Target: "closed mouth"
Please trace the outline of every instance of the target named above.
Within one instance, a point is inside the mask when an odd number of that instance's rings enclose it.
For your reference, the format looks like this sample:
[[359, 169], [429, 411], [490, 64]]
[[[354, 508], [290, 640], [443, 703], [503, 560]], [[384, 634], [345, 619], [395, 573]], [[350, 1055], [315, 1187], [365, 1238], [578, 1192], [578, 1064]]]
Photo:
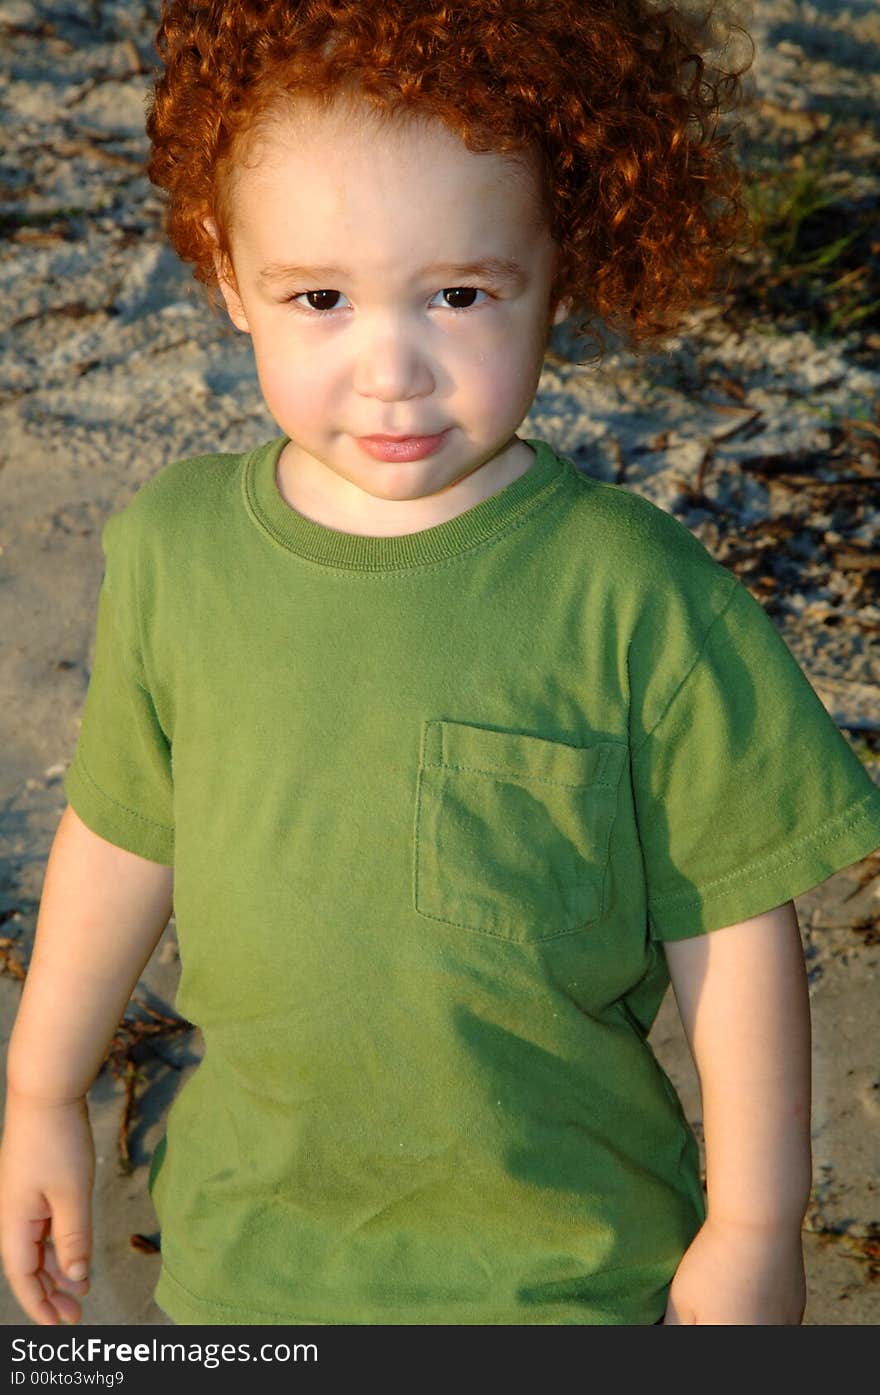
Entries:
[[404, 435], [371, 435], [363, 437], [362, 439], [379, 441], [384, 442], [397, 442], [420, 439], [430, 439], [438, 435], [444, 434], [441, 432], [423, 432]]

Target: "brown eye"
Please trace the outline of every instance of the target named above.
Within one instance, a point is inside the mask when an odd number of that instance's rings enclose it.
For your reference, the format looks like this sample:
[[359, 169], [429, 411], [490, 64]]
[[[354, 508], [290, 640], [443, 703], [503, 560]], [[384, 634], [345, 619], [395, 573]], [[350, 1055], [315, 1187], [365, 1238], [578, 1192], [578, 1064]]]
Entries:
[[[332, 304], [327, 304], [326, 298], [339, 298], [342, 293], [332, 289], [324, 289], [320, 290], [295, 293], [286, 298], [287, 303], [295, 304], [297, 308], [309, 313], [309, 310], [319, 313], [323, 311], [332, 310], [338, 307]], [[308, 306], [296, 303], [306, 297], [309, 302]]]
[[[468, 309], [473, 307], [475, 297], [481, 292], [476, 288], [466, 287], [444, 288], [440, 295], [452, 298], [448, 308], [457, 309]], [[464, 303], [462, 303], [462, 297], [464, 297]]]
[[337, 308], [334, 304], [327, 304], [327, 298], [339, 298], [341, 292], [325, 289], [317, 291], [304, 293], [308, 299], [312, 309], [319, 310], [325, 310]]

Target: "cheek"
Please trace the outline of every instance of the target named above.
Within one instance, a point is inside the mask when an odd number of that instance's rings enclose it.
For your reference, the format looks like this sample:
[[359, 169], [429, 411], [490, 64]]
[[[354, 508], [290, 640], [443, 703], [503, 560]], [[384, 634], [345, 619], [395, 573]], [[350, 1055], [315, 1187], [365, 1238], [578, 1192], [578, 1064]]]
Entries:
[[533, 394], [540, 375], [543, 358], [541, 343], [533, 343], [527, 334], [519, 335], [511, 333], [480, 351], [472, 381], [475, 388], [478, 382], [482, 396], [491, 398], [499, 407], [519, 405], [523, 397]]
[[307, 417], [315, 411], [328, 392], [328, 380], [321, 356], [310, 352], [301, 345], [286, 345], [275, 335], [273, 343], [268, 337], [261, 342], [254, 341], [255, 362], [261, 390], [270, 409], [275, 405], [283, 406]]

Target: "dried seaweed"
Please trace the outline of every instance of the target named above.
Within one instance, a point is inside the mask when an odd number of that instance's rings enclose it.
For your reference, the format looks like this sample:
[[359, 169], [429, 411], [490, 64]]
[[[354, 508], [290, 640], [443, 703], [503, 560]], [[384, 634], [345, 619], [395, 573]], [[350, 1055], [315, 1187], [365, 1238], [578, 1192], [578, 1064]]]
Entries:
[[[138, 1086], [143, 1082], [143, 1064], [148, 1056], [158, 1060], [163, 1068], [170, 1069], [168, 1062], [155, 1049], [157, 1044], [172, 1040], [194, 1029], [193, 1024], [180, 1017], [160, 1012], [139, 997], [133, 997], [128, 1010], [113, 1036], [105, 1061], [109, 1065], [112, 1075], [123, 1084], [124, 1098], [117, 1142], [118, 1160], [123, 1171], [130, 1172], [132, 1168], [129, 1146], [131, 1128], [136, 1106]], [[132, 1013], [132, 1005], [148, 1016], [147, 1020]]]
[[13, 977], [23, 982], [26, 976], [26, 969], [20, 955], [16, 940], [3, 936], [0, 940], [0, 973]]

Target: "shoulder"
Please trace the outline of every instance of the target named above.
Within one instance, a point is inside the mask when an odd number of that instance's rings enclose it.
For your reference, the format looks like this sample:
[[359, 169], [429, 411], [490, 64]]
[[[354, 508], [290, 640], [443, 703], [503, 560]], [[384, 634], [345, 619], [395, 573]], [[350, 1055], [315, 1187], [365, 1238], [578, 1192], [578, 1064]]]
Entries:
[[697, 536], [684, 523], [645, 496], [628, 487], [589, 477], [571, 466], [574, 477], [572, 513], [580, 546], [590, 548], [590, 554], [613, 576], [620, 592], [632, 592], [641, 602], [684, 600], [690, 596], [713, 609], [728, 596], [738, 580], [725, 566], [715, 559]]
[[139, 486], [124, 506], [109, 517], [103, 530], [111, 544], [122, 538], [130, 544], [157, 534], [169, 544], [174, 538], [190, 536], [215, 523], [228, 504], [231, 492], [236, 488], [242, 467], [250, 452], [240, 453], [206, 453], [170, 462]]
[[100, 538], [104, 559], [104, 583], [119, 605], [179, 604], [195, 572], [216, 565], [232, 544], [232, 534], [241, 515], [241, 476], [253, 450], [239, 453], [210, 452], [171, 461], [139, 486], [122, 508], [107, 517]]
[[108, 571], [120, 578], [127, 577], [180, 573], [180, 569], [189, 570], [199, 556], [218, 556], [242, 517], [242, 478], [248, 461], [258, 449], [265, 448], [266, 443], [244, 452], [209, 452], [170, 461], [136, 489], [124, 505], [106, 519], [100, 537]]
[[737, 576], [715, 558], [687, 526], [646, 497], [624, 487], [580, 475], [572, 492], [572, 504], [564, 526], [571, 529], [567, 552], [578, 555], [589, 624], [607, 629], [609, 651], [618, 655], [627, 676], [634, 742], [650, 729], [701, 655], [708, 639], [737, 596], [751, 598]]

